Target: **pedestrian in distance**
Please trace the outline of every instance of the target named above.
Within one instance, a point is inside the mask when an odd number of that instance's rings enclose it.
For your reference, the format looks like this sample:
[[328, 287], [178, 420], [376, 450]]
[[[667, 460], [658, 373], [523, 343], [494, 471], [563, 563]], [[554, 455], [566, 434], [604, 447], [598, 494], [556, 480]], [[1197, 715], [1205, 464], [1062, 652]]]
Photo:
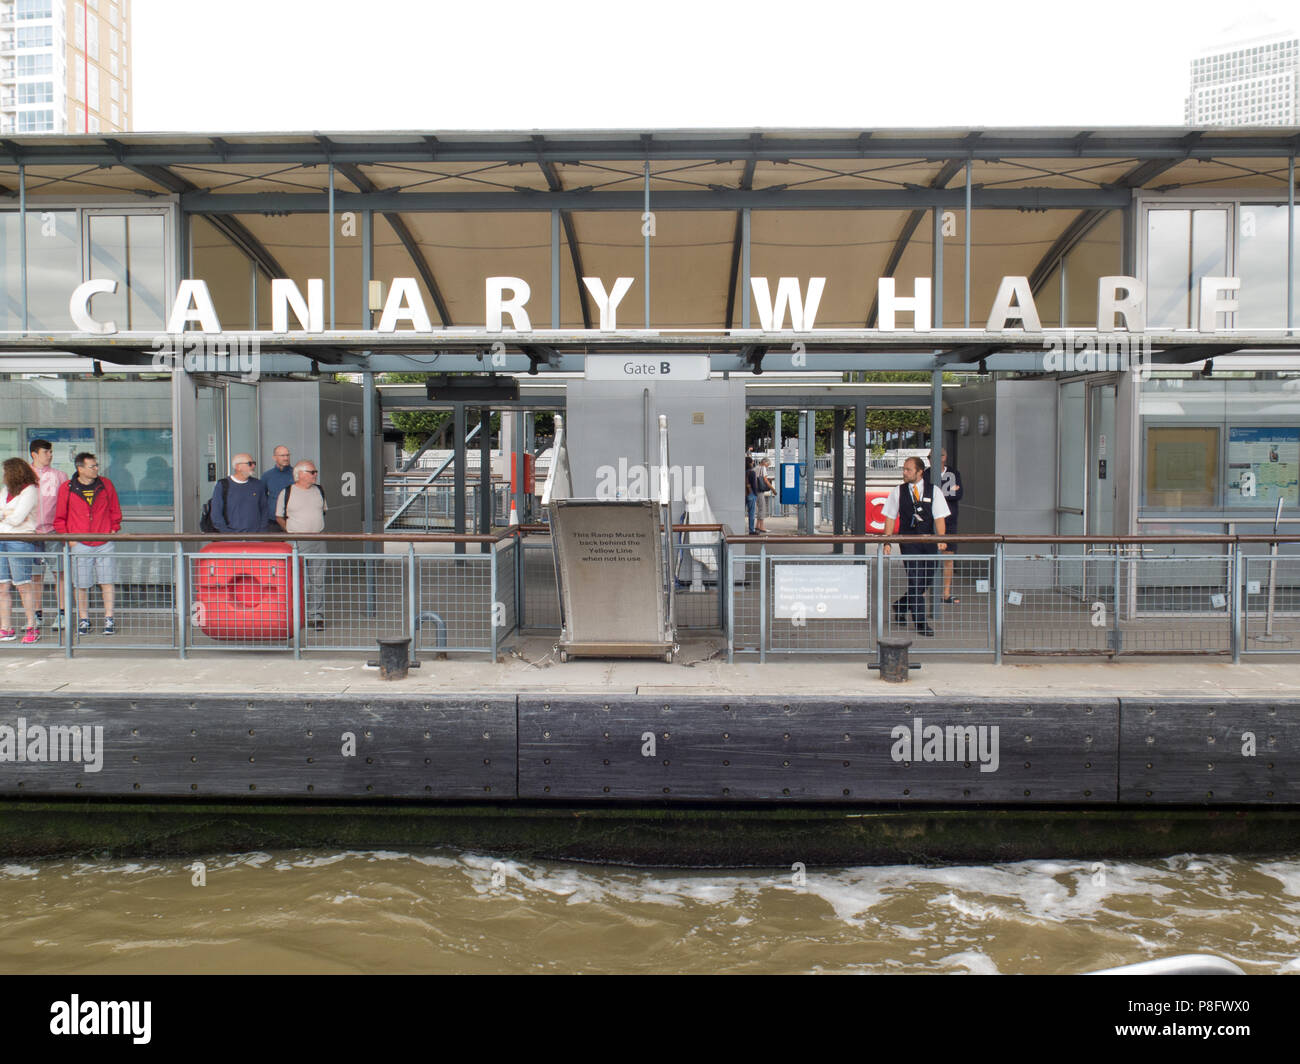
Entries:
[[[925, 476], [925, 468], [920, 458], [910, 457], [904, 462], [903, 482], [889, 494], [882, 509], [882, 515], [888, 524], [888, 535], [910, 536], [946, 535], [946, 521], [949, 511], [941, 491], [935, 490]], [[933, 630], [927, 622], [924, 593], [931, 582], [935, 562], [915, 555], [933, 555], [947, 545], [904, 541], [900, 546], [908, 581], [907, 594], [892, 603], [892, 613], [895, 624], [903, 625], [909, 612], [912, 616], [916, 632], [926, 636], [934, 636]], [[891, 553], [892, 544], [884, 544], [885, 554]]]
[[747, 453], [745, 457], [745, 494], [748, 535], [756, 535], [756, 525], [757, 503], [759, 488], [756, 469], [752, 455]]
[[278, 497], [284, 489], [296, 481], [296, 468], [292, 463], [290, 449], [284, 444], [277, 444], [273, 450], [273, 465], [261, 478], [265, 486], [267, 500], [268, 524], [268, 531], [279, 533], [281, 529], [275, 517]]
[[33, 576], [33, 559], [39, 550], [34, 541], [13, 539], [9, 537], [35, 533], [39, 498], [38, 480], [30, 465], [20, 458], [10, 458], [3, 462], [3, 484], [0, 488], [0, 641], [10, 642], [18, 638], [12, 623], [11, 585], [17, 588], [26, 623], [22, 640], [25, 645], [39, 641], [40, 631], [36, 617], [37, 601]]
[[[29, 462], [38, 482], [39, 498], [36, 521], [36, 532], [40, 534], [53, 533], [54, 519], [59, 493], [69, 480], [68, 475], [53, 466], [53, 444], [48, 440], [37, 438], [29, 443]], [[61, 630], [65, 623], [63, 575], [56, 559], [52, 561], [45, 556], [49, 544], [42, 542], [37, 545], [33, 573], [37, 606], [36, 617], [38, 628], [43, 622], [42, 602], [43, 596], [43, 578], [46, 568], [52, 565], [56, 573], [57, 615], [53, 628], [56, 632]]]
[[234, 455], [232, 462], [232, 474], [219, 480], [214, 488], [210, 506], [210, 520], [218, 532], [256, 534], [268, 531], [268, 503], [265, 485], [255, 475], [256, 463], [247, 452]]
[[759, 491], [757, 501], [757, 534], [768, 534], [765, 523], [769, 510], [769, 498], [773, 495], [775, 490], [768, 474], [768, 461], [767, 457], [760, 457], [756, 465], [757, 481]]
[[[297, 479], [282, 490], [277, 497], [275, 514], [279, 529], [288, 533], [314, 534], [324, 532], [327, 503], [318, 482], [319, 472], [315, 463], [310, 460], [302, 460], [293, 467]], [[304, 559], [307, 582], [306, 608], [308, 624], [315, 630], [324, 630], [326, 626], [324, 614], [324, 589], [327, 543], [323, 541], [301, 540], [297, 543], [299, 553], [314, 556]]]
[[[116, 489], [109, 478], [100, 476], [97, 458], [92, 452], [81, 452], [75, 457], [76, 474], [59, 494], [53, 529], [56, 533], [100, 535], [121, 531], [122, 513]], [[78, 611], [78, 635], [85, 636], [92, 632], [89, 604], [91, 587], [98, 584], [103, 602], [105, 635], [115, 635], [114, 593], [117, 576], [113, 542], [101, 539], [88, 539], [71, 544], [73, 579]]]

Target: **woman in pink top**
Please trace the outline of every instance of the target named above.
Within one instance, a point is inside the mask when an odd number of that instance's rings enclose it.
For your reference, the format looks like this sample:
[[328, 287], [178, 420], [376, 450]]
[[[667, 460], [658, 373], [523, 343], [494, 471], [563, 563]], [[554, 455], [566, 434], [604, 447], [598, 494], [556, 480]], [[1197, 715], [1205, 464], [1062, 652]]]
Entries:
[[[40, 438], [32, 440], [29, 446], [30, 464], [38, 480], [39, 500], [35, 531], [39, 534], [53, 533], [53, 526], [59, 491], [68, 481], [68, 475], [52, 466], [52, 442]], [[33, 576], [36, 602], [36, 618], [38, 627], [42, 624], [43, 578], [47, 559], [39, 553], [34, 560]], [[65, 617], [63, 605], [63, 585], [62, 572], [56, 568], [56, 581], [58, 612], [54, 627], [55, 632], [62, 629]], [[41, 544], [39, 549], [44, 550], [47, 545]]]
[[26, 617], [23, 644], [34, 644], [41, 638], [35, 615], [36, 599], [32, 573], [32, 556], [37, 551], [33, 541], [15, 539], [11, 536], [35, 533], [39, 492], [37, 479], [28, 463], [19, 458], [10, 458], [3, 463], [3, 484], [0, 488], [0, 641], [12, 641], [18, 637], [12, 625], [11, 583], [17, 586]]

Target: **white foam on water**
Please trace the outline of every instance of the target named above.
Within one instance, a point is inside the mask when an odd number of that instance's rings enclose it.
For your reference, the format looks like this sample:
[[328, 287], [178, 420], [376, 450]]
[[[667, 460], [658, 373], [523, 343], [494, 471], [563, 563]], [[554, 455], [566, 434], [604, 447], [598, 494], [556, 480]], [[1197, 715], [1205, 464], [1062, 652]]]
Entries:
[[982, 952], [978, 951], [962, 951], [939, 959], [937, 963], [944, 967], [958, 967], [965, 968], [970, 974], [989, 975], [996, 975], [1001, 973], [992, 959]]
[[1300, 972], [1300, 955], [1280, 966], [1278, 972]]
[[16, 864], [5, 864], [0, 866], [0, 876], [13, 877], [35, 877], [39, 875], [39, 870], [34, 867]]
[[1294, 861], [1284, 862], [1259, 862], [1256, 867], [1258, 871], [1276, 880], [1280, 883], [1284, 893], [1294, 896], [1300, 896], [1300, 862]]

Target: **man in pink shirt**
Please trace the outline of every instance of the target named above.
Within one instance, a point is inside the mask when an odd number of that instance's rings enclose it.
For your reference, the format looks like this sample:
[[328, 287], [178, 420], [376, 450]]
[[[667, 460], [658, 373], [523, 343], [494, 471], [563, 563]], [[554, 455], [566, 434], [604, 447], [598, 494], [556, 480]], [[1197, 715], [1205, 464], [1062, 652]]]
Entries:
[[[39, 486], [39, 498], [36, 517], [36, 533], [53, 533], [53, 526], [59, 491], [68, 481], [68, 475], [52, 466], [52, 442], [42, 439], [33, 439], [29, 447], [30, 464], [37, 477]], [[42, 611], [39, 607], [42, 601], [43, 579], [46, 559], [38, 553], [33, 573], [37, 605], [36, 616], [37, 624], [41, 625], [43, 620]], [[55, 631], [61, 630], [65, 620], [63, 605], [63, 574], [56, 569], [56, 580], [58, 611], [58, 618], [54, 626]], [[39, 549], [43, 551], [50, 546], [60, 548], [62, 544], [42, 544]]]

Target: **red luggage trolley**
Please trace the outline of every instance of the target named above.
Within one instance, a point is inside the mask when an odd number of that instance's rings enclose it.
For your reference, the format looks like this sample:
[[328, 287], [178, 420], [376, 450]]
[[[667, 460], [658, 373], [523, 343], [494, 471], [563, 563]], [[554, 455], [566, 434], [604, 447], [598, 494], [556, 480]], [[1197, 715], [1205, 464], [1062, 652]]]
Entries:
[[[193, 600], [195, 604], [194, 620], [203, 633], [214, 639], [238, 641], [271, 641], [289, 639], [293, 628], [290, 566], [293, 545], [286, 542], [221, 542], [205, 545], [193, 563]], [[305, 574], [300, 557], [298, 579], [300, 628], [305, 618]]]

